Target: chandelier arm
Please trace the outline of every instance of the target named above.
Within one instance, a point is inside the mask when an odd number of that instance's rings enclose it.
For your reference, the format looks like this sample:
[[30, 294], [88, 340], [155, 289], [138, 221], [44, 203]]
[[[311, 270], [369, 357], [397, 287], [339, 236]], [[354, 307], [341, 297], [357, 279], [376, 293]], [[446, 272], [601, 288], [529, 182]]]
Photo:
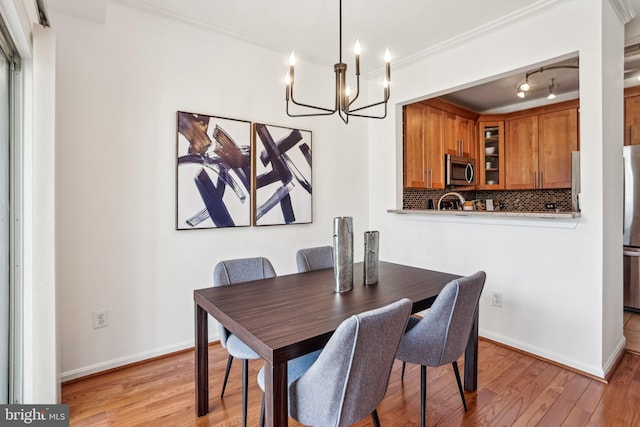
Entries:
[[[294, 99], [293, 94], [293, 90], [291, 90], [291, 100], [294, 105], [297, 105], [303, 107], [327, 112], [327, 114], [332, 114], [336, 112], [338, 108], [330, 109], [328, 108], [315, 106], [303, 103], [298, 102]], [[288, 106], [288, 101], [287, 104]]]
[[347, 104], [346, 109], [347, 113], [350, 111], [349, 108], [359, 96], [360, 88], [359, 75], [356, 75], [356, 93], [354, 98]]
[[338, 115], [342, 120], [345, 124], [348, 124], [349, 114], [345, 112], [343, 116], [343, 111], [339, 109], [338, 111]]
[[[331, 115], [335, 113], [335, 111], [327, 110], [325, 112], [307, 113], [290, 113], [289, 110], [289, 104], [287, 101], [286, 106], [286, 112], [289, 117], [301, 117], [320, 116]], [[315, 107], [311, 106], [306, 108], [312, 108], [317, 109], [319, 108]], [[297, 105], [301, 105], [301, 104], [295, 104]], [[303, 107], [304, 105], [302, 104]]]
[[382, 119], [386, 118], [387, 114], [387, 105], [388, 104], [384, 103], [384, 114], [381, 116], [375, 116], [371, 115], [359, 114], [348, 113], [349, 116], [360, 117], [365, 118]]
[[386, 104], [389, 98], [389, 96], [387, 95], [384, 100], [377, 102], [364, 106], [351, 110], [349, 110], [349, 114], [376, 106], [383, 104], [385, 104], [385, 110], [386, 108]]

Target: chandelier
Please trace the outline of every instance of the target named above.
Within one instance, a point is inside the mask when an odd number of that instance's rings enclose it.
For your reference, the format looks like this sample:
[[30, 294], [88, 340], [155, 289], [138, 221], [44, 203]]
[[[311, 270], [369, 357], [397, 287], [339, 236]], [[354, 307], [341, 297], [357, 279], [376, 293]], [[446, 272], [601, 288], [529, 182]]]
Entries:
[[[334, 65], [335, 79], [335, 102], [333, 108], [321, 107], [299, 102], [294, 99], [294, 83], [295, 55], [292, 51], [289, 61], [289, 71], [285, 78], [286, 90], [286, 112], [289, 117], [298, 117], [332, 115], [337, 112], [346, 125], [350, 116], [380, 119], [386, 118], [387, 112], [387, 104], [390, 94], [390, 54], [387, 48], [384, 55], [385, 67], [385, 77], [383, 83], [383, 100], [362, 107], [352, 108], [354, 102], [360, 94], [360, 55], [361, 49], [358, 39], [354, 47], [355, 59], [355, 66], [356, 88], [355, 96], [351, 97], [351, 90], [347, 82], [347, 64], [343, 63], [342, 56], [342, 0], [339, 0], [339, 62]], [[384, 104], [384, 114], [378, 116], [374, 115], [364, 114], [364, 110]], [[289, 101], [295, 105], [315, 111], [306, 113], [292, 113], [289, 109]]]

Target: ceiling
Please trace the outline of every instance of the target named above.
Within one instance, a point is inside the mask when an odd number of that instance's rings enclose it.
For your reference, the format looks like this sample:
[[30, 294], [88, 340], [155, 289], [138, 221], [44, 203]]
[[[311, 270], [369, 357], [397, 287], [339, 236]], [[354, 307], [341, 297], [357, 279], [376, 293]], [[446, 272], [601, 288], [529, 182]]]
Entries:
[[[339, 0], [312, 1], [308, 0], [93, 0], [46, 0], [50, 9], [76, 15], [93, 14], [100, 4], [119, 3], [150, 10], [164, 15], [202, 24], [211, 28], [285, 53], [294, 50], [298, 59], [333, 65], [338, 60], [339, 48]], [[401, 6], [389, 7], [389, 2], [380, 0], [343, 0], [343, 31], [344, 59], [352, 64], [352, 48], [358, 37], [362, 46], [362, 66], [367, 61], [371, 67], [361, 69], [365, 74], [371, 68], [382, 67], [384, 50], [388, 47], [394, 60], [405, 58], [460, 35], [525, 12], [534, 10], [559, 0], [402, 0]]]
[[[296, 51], [297, 61], [309, 61], [330, 67], [339, 60], [339, 1], [261, 0], [46, 0], [51, 11], [69, 14], [96, 21], [106, 21], [110, 3], [118, 3], [199, 25], [281, 52], [285, 65], [290, 51]], [[361, 71], [365, 74], [382, 70], [384, 49], [388, 47], [392, 57], [392, 64], [408, 60], [412, 57], [456, 39], [464, 38], [517, 19], [526, 14], [551, 7], [564, 0], [403, 0], [401, 7], [388, 7], [389, 2], [380, 0], [345, 0], [342, 5], [343, 37], [343, 59], [348, 65], [353, 63], [353, 45], [358, 37], [362, 46]], [[482, 93], [458, 94], [459, 102], [468, 102], [465, 98], [474, 98], [478, 112], [495, 109], [506, 103], [513, 103], [516, 84], [514, 79], [523, 79], [523, 74], [491, 82], [495, 86], [476, 89]], [[577, 90], [577, 71], [556, 72], [558, 88]], [[627, 23], [625, 39], [640, 42], [640, 18]], [[545, 71], [534, 76], [541, 77], [539, 85], [546, 94], [552, 72]], [[640, 0], [624, 0], [635, 10], [640, 12]], [[637, 62], [629, 65], [640, 70], [640, 49], [638, 49]], [[478, 98], [486, 101], [478, 104]], [[534, 64], [538, 66], [551, 64]]]

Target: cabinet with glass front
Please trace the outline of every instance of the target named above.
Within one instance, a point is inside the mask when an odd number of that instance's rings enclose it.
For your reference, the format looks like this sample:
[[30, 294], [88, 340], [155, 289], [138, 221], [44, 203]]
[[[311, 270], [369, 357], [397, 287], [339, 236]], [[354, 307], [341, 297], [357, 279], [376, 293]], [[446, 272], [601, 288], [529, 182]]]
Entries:
[[478, 188], [484, 190], [505, 189], [504, 166], [504, 121], [498, 121], [496, 122], [480, 122], [478, 127], [479, 131], [479, 148], [478, 163], [475, 167], [479, 173]]

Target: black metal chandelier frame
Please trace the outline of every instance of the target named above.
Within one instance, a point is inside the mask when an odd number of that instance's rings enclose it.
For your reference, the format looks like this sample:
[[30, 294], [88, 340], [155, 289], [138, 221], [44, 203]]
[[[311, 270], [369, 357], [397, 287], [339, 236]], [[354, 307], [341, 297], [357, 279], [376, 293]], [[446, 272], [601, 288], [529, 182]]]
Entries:
[[[356, 89], [355, 95], [351, 100], [347, 83], [347, 64], [343, 62], [342, 53], [342, 0], [339, 0], [339, 62], [334, 65], [335, 79], [335, 100], [333, 108], [320, 107], [296, 101], [294, 97], [295, 58], [293, 52], [290, 61], [290, 65], [286, 83], [286, 111], [288, 116], [293, 117], [302, 117], [331, 115], [337, 113], [346, 125], [350, 116], [379, 119], [384, 119], [387, 114], [387, 101], [389, 100], [390, 92], [389, 86], [390, 82], [390, 58], [387, 50], [385, 54], [385, 75], [383, 100], [364, 106], [351, 109], [352, 105], [360, 95], [360, 54], [356, 50], [355, 65]], [[384, 104], [384, 114], [380, 115], [374, 115], [358, 113], [358, 112]], [[289, 108], [289, 101], [298, 106], [317, 111], [313, 113], [292, 113]]]

